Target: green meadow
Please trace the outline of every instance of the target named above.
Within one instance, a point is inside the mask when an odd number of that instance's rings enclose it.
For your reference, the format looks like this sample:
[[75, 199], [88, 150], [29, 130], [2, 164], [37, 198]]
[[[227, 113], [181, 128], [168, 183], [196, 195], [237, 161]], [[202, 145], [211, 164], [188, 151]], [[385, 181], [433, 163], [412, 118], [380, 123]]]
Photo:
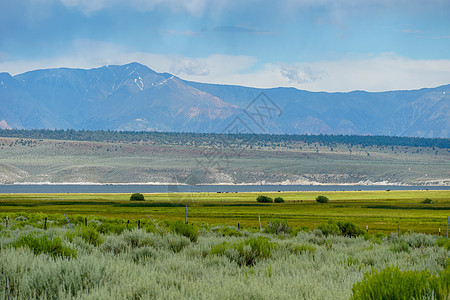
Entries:
[[[272, 198], [282, 196], [285, 203], [260, 204], [255, 200], [259, 193], [245, 193], [145, 194], [145, 201], [129, 201], [130, 194], [0, 194], [0, 299], [309, 299], [450, 299], [450, 240], [442, 236], [445, 232], [446, 216], [450, 214], [450, 191], [377, 191], [373, 192], [325, 192], [264, 193]], [[320, 204], [314, 200], [319, 195], [327, 195], [330, 203]], [[184, 221], [186, 204], [188, 208], [188, 225]], [[442, 230], [441, 238], [437, 236], [439, 226]], [[259, 229], [258, 216], [262, 221]]]
[[[419, 232], [437, 235], [439, 228], [445, 234], [447, 217], [450, 213], [450, 190], [442, 191], [364, 191], [342, 192], [284, 192], [262, 193], [273, 198], [280, 196], [287, 202], [266, 204], [256, 203], [256, 197], [261, 193], [178, 193], [144, 194], [145, 202], [133, 202], [129, 200], [130, 194], [0, 194], [0, 210], [2, 217], [14, 213], [40, 213], [44, 215], [60, 215], [65, 214], [69, 217], [79, 215], [91, 215], [117, 218], [134, 222], [151, 218], [155, 220], [184, 220], [186, 204], [188, 208], [188, 223], [241, 226], [243, 228], [259, 228], [259, 218], [263, 226], [273, 219], [284, 219], [293, 227], [306, 227], [312, 230], [319, 224], [332, 220], [339, 221], [350, 221], [365, 229], [367, 225], [369, 232]], [[316, 203], [315, 198], [319, 195], [325, 195], [331, 200], [326, 204]], [[426, 198], [434, 200], [436, 203], [429, 204], [421, 203]]]

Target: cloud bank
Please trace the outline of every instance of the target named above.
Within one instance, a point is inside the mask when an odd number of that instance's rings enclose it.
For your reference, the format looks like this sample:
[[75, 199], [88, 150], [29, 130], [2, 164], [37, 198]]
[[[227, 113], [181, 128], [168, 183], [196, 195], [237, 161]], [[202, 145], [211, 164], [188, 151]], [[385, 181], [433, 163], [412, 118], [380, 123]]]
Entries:
[[418, 89], [426, 87], [433, 87], [450, 83], [450, 60], [442, 59], [437, 60], [423, 59], [418, 60], [400, 56], [393, 53], [385, 53], [369, 57], [350, 57], [343, 59], [293, 63], [279, 62], [260, 65], [256, 57], [241, 55], [221, 55], [217, 54], [199, 58], [194, 58], [171, 54], [164, 55], [146, 52], [133, 52], [126, 48], [110, 43], [102, 43], [85, 40], [75, 41], [72, 47], [72, 52], [63, 56], [33, 60], [0, 60], [0, 69], [9, 72], [13, 75], [35, 69], [64, 67], [83, 68], [91, 68], [114, 64], [124, 64], [134, 61], [144, 64], [158, 72], [169, 72], [186, 80], [222, 84], [241, 85], [260, 88], [289, 87], [313, 91], [343, 92], [355, 90], [378, 91], [412, 89]]

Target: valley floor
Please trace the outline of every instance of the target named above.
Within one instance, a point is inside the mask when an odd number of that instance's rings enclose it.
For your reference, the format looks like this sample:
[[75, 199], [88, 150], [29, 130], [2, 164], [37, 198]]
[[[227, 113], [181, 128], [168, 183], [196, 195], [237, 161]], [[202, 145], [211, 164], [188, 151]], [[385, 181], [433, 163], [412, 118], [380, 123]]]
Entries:
[[[440, 228], [444, 233], [447, 217], [450, 213], [450, 190], [390, 191], [336, 192], [282, 192], [262, 193], [272, 198], [282, 197], [286, 202], [265, 204], [257, 203], [256, 199], [261, 193], [166, 193], [144, 194], [146, 202], [129, 202], [130, 194], [75, 194], [71, 193], [57, 194], [0, 194], [0, 214], [3, 218], [12, 213], [42, 213], [48, 215], [59, 215], [64, 214], [68, 216], [91, 215], [120, 218], [149, 223], [148, 216], [156, 220], [184, 220], [185, 206], [188, 206], [188, 222], [222, 225], [243, 226], [247, 228], [258, 228], [258, 217], [264, 225], [271, 219], [285, 219], [294, 227], [305, 227], [312, 230], [319, 224], [331, 219], [351, 221], [363, 228], [368, 227], [369, 232], [407, 232], [412, 231], [433, 234], [438, 234]], [[326, 195], [331, 201], [326, 204], [319, 204], [314, 199], [320, 195]], [[433, 203], [422, 203], [426, 199], [431, 199]]]

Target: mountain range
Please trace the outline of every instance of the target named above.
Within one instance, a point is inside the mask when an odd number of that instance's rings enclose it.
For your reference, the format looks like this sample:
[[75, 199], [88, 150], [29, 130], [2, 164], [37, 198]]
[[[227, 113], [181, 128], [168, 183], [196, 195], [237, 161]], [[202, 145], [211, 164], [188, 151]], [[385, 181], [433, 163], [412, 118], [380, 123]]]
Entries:
[[310, 92], [291, 88], [281, 88], [262, 89], [238, 86], [211, 84], [187, 81], [167, 73], [158, 73], [139, 63], [131, 63], [122, 66], [112, 65], [88, 70], [64, 68], [36, 70], [12, 76], [8, 73], [0, 73], [0, 128], [37, 129], [69, 129], [146, 131], [222, 132], [231, 133], [339, 134], [437, 137], [450, 138], [450, 85], [416, 90], [377, 92], [356, 91], [344, 93]]

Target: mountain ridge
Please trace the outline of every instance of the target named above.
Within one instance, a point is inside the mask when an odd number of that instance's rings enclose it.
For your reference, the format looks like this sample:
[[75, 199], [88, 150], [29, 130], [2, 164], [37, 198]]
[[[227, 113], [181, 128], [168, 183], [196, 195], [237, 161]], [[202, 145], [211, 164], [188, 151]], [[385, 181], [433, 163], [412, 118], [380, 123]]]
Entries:
[[[262, 89], [241, 86], [212, 84], [187, 81], [168, 73], [158, 73], [138, 62], [124, 65], [113, 65], [90, 69], [79, 69], [63, 68], [35, 70], [12, 76], [7, 73], [0, 73], [0, 120], [2, 128], [32, 129], [37, 128], [64, 129], [155, 131], [226, 132], [239, 120], [248, 133], [325, 134], [348, 134], [435, 137], [448, 138], [450, 133], [450, 85], [412, 90], [377, 92], [354, 91], [345, 93], [311, 92], [285, 87]], [[261, 114], [261, 103], [266, 103], [267, 115]]]

